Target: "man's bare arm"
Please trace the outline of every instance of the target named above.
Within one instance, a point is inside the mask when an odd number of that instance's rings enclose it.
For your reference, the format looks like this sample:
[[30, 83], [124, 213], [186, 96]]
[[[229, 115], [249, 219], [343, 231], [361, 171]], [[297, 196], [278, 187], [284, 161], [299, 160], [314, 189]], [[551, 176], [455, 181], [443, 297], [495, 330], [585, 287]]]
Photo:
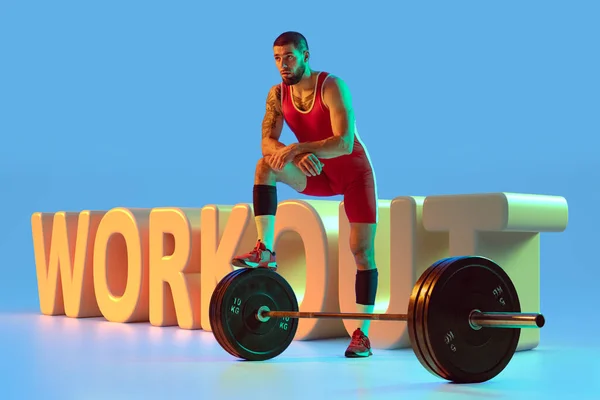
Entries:
[[334, 136], [323, 140], [298, 144], [298, 152], [303, 153], [310, 152], [323, 159], [334, 158], [352, 153], [355, 134], [354, 130], [355, 126], [355, 121], [353, 108], [349, 89], [343, 80], [334, 76], [330, 76], [325, 83], [323, 98], [325, 105], [330, 109], [331, 125]]
[[264, 157], [271, 154], [281, 148], [286, 146], [279, 141], [282, 132], [283, 124], [283, 115], [281, 107], [281, 85], [274, 85], [270, 90], [267, 97], [265, 114], [262, 123], [262, 153]]

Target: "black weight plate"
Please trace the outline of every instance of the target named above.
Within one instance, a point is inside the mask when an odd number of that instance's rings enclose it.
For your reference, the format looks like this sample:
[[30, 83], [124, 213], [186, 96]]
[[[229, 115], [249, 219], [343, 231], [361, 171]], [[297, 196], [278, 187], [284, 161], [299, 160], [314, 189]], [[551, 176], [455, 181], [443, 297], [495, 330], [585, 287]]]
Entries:
[[427, 302], [430, 295], [430, 291], [437, 281], [439, 277], [446, 267], [452, 263], [464, 257], [461, 256], [457, 257], [450, 257], [445, 259], [433, 268], [422, 284], [419, 292], [420, 296], [416, 299], [414, 317], [415, 335], [420, 346], [420, 351], [427, 369], [435, 375], [443, 379], [447, 379], [445, 371], [439, 367], [439, 364], [435, 358], [434, 354], [431, 353], [431, 349], [428, 345], [428, 340], [426, 320]]
[[516, 289], [505, 271], [493, 261], [483, 257], [470, 256], [457, 258], [439, 268], [436, 279], [431, 283], [425, 299], [418, 311], [423, 316], [424, 328], [422, 332], [431, 357], [442, 377], [456, 383], [475, 383], [487, 381], [498, 375], [512, 359], [519, 341], [520, 330], [511, 328], [486, 328], [475, 330], [469, 325], [469, 314], [475, 309], [485, 312], [521, 312], [520, 305]]
[[217, 341], [224, 350], [235, 357], [240, 357], [233, 347], [231, 346], [223, 335], [223, 331], [221, 321], [220, 314], [222, 300], [222, 296], [228, 285], [239, 274], [239, 270], [235, 270], [226, 275], [216, 286], [211, 297], [209, 309], [209, 318], [212, 331]]
[[447, 266], [460, 259], [465, 257], [451, 257], [447, 258], [437, 265], [435, 269], [430, 272], [421, 286], [419, 296], [415, 301], [414, 321], [415, 329], [415, 334], [417, 341], [420, 345], [425, 367], [438, 376], [444, 379], [449, 379], [448, 375], [444, 369], [440, 367], [439, 361], [435, 358], [435, 354], [431, 352], [431, 348], [429, 344], [429, 333], [427, 330], [427, 312], [428, 302], [432, 289]]
[[417, 310], [422, 303], [427, 294], [432, 277], [437, 275], [443, 265], [456, 259], [455, 257], [448, 257], [437, 261], [425, 270], [414, 285], [409, 302], [407, 317], [407, 324], [411, 346], [417, 358], [424, 368], [434, 375], [443, 378], [442, 373], [432, 361], [432, 357], [429, 353], [429, 349], [426, 344], [422, 334], [423, 328], [423, 322], [420, 314]]
[[229, 284], [235, 280], [237, 276], [244, 272], [244, 269], [238, 269], [226, 275], [218, 285], [213, 293], [211, 300], [214, 299], [211, 303], [209, 316], [211, 319], [211, 326], [214, 326], [213, 331], [218, 342], [227, 352], [237, 358], [244, 358], [239, 352], [235, 344], [230, 341], [228, 337], [225, 336], [222, 321], [222, 314], [223, 306], [222, 308], [223, 296], [227, 290]]
[[445, 265], [455, 260], [455, 257], [448, 257], [437, 262], [429, 268], [426, 274], [424, 273], [417, 293], [415, 293], [412, 309], [411, 319], [413, 324], [413, 333], [417, 349], [416, 353], [421, 363], [427, 370], [436, 376], [443, 378], [443, 371], [439, 370], [432, 356], [429, 352], [429, 347], [427, 346], [426, 339], [423, 333], [425, 325], [423, 319], [423, 315], [421, 311], [424, 301], [427, 297], [432, 281], [435, 281]]
[[218, 296], [216, 297], [217, 301], [214, 307], [213, 316], [214, 320], [218, 322], [216, 323], [217, 329], [218, 339], [222, 344], [223, 348], [232, 355], [237, 358], [241, 358], [241, 357], [234, 347], [228, 340], [224, 335], [224, 332], [221, 319], [222, 303], [223, 299], [223, 295], [226, 291], [229, 284], [236, 279], [236, 277], [240, 272], [235, 271], [227, 275], [227, 279], [223, 280], [224, 284], [219, 288]]
[[234, 281], [239, 274], [243, 273], [244, 269], [237, 269], [226, 275], [217, 285], [212, 295], [209, 310], [209, 316], [214, 336], [223, 349], [236, 358], [243, 358], [224, 334], [222, 322], [222, 306], [223, 296], [230, 282]]
[[241, 269], [231, 273], [226, 285], [221, 286], [219, 293], [215, 298], [213, 317], [215, 321], [214, 325], [219, 326], [217, 335], [225, 343], [223, 347], [231, 353], [240, 358], [253, 361], [260, 361], [274, 358], [283, 352], [291, 343], [295, 335], [299, 320], [295, 318], [271, 318], [265, 322], [259, 321], [256, 317], [258, 310], [261, 306], [266, 306], [273, 311], [298, 311], [297, 299], [289, 283], [277, 273], [266, 269], [258, 268], [256, 269]]

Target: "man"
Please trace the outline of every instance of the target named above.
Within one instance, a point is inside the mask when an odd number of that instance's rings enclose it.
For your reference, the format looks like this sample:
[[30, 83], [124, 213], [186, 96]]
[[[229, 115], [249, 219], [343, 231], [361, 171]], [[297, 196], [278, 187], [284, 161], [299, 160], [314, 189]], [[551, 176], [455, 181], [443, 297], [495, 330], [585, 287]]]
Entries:
[[[262, 158], [257, 162], [253, 192], [254, 213], [259, 237], [256, 247], [250, 252], [234, 258], [232, 264], [238, 267], [263, 267], [277, 270], [276, 257], [273, 247], [277, 198], [276, 183], [281, 182], [306, 195], [326, 197], [340, 194], [344, 196], [345, 211], [350, 221], [350, 247], [356, 262], [357, 271], [355, 284], [357, 312], [372, 314], [378, 281], [378, 273], [374, 260], [374, 242], [378, 217], [376, 184], [374, 173], [365, 147], [358, 138], [350, 94], [343, 80], [325, 72], [313, 71], [309, 66], [309, 50], [305, 36], [296, 32], [285, 32], [276, 39], [273, 46], [275, 61], [283, 82], [273, 86], [268, 94], [262, 128]], [[368, 333], [370, 321], [363, 321], [354, 332], [350, 344], [344, 354], [348, 357], [369, 357], [372, 353]], [[279, 141], [284, 120], [299, 141], [286, 146]]]

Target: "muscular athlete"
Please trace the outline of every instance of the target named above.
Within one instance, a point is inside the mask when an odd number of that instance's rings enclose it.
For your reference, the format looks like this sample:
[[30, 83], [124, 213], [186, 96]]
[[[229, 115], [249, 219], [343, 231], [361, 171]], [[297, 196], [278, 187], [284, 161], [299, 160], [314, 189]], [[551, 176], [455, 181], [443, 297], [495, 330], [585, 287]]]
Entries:
[[[250, 252], [234, 258], [232, 262], [235, 266], [252, 268], [261, 267], [277, 269], [276, 257], [273, 247], [277, 198], [276, 183], [281, 182], [306, 195], [325, 197], [341, 194], [344, 198], [345, 211], [350, 223], [350, 247], [355, 259], [357, 270], [355, 284], [357, 312], [372, 313], [378, 284], [378, 273], [374, 260], [374, 242], [378, 220], [377, 195], [374, 172], [365, 146], [361, 142], [357, 132], [350, 92], [342, 79], [326, 72], [313, 71], [309, 66], [309, 50], [305, 36], [296, 32], [285, 32], [276, 39], [273, 46], [275, 62], [283, 81], [272, 87], [267, 95], [266, 110], [262, 125], [262, 157], [256, 166], [253, 194], [254, 213], [259, 238], [256, 247]], [[346, 357], [369, 357], [372, 353], [368, 337], [369, 321], [363, 321], [354, 332], [350, 343], [345, 353]], [[286, 145], [279, 141], [285, 121], [299, 142]]]

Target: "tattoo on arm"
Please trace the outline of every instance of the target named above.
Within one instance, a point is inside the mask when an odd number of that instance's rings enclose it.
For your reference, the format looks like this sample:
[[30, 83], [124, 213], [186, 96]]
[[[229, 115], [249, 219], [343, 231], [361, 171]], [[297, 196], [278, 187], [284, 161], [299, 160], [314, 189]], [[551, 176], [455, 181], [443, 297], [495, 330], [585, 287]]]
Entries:
[[272, 130], [276, 128], [282, 115], [280, 106], [281, 102], [281, 89], [280, 84], [272, 88], [269, 92], [267, 99], [266, 106], [266, 110], [262, 125], [262, 135], [263, 139], [271, 136]]

